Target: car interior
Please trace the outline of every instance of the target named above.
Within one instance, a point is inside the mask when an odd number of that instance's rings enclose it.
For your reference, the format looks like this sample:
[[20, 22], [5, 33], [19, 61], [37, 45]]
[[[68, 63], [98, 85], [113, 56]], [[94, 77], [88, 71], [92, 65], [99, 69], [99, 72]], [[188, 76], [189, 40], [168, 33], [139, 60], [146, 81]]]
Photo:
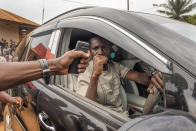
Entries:
[[[120, 95], [122, 100], [123, 106], [123, 110], [129, 112], [129, 117], [132, 118], [142, 115], [143, 113], [144, 106], [147, 98], [149, 94], [147, 91], [147, 86], [139, 84], [133, 81], [129, 80], [121, 79]], [[83, 30], [73, 28], [75, 29], [69, 29], [65, 31], [64, 30], [64, 34], [61, 39], [62, 43], [66, 43], [61, 46], [60, 45], [56, 56], [60, 55], [59, 51], [60, 52], [64, 52], [70, 50], [75, 49], [76, 44], [78, 41], [87, 42], [94, 34], [88, 31]], [[133, 70], [140, 72], [144, 72], [149, 69], [144, 67], [148, 65], [130, 53], [115, 45], [115, 43], [111, 43], [115, 46], [115, 54], [116, 54], [115, 58], [113, 58], [114, 61], [119, 62], [125, 66], [126, 66]], [[63, 83], [62, 85], [67, 88], [74, 92], [75, 92], [77, 87], [76, 86], [78, 75], [79, 74], [70, 74], [66, 75], [62, 78], [58, 78], [59, 76], [56, 77], [56, 81]], [[159, 106], [163, 106], [163, 101], [161, 98], [159, 102], [155, 105], [159, 104]], [[66, 37], [64, 36], [69, 36], [70, 34], [70, 37]], [[62, 46], [65, 45], [64, 47]]]

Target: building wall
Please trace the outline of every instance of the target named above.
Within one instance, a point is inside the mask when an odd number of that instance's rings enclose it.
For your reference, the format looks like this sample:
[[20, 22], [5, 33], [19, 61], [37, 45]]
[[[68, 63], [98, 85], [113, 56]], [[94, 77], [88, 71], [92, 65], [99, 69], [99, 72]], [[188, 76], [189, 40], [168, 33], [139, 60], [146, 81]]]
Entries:
[[19, 28], [17, 24], [9, 23], [1, 22], [0, 20], [0, 42], [2, 38], [6, 40], [7, 42], [11, 42], [9, 41], [12, 40], [15, 42], [19, 42]]

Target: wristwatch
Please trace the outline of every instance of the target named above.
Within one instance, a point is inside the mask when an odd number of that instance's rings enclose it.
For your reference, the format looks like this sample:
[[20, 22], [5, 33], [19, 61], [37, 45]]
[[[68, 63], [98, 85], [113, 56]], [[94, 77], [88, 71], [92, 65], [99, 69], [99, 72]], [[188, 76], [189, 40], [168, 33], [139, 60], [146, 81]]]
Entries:
[[48, 63], [46, 59], [40, 59], [39, 61], [42, 68], [42, 70], [43, 76], [42, 76], [46, 84], [49, 84], [50, 82], [50, 78], [51, 74], [49, 73], [51, 72], [49, 68]]

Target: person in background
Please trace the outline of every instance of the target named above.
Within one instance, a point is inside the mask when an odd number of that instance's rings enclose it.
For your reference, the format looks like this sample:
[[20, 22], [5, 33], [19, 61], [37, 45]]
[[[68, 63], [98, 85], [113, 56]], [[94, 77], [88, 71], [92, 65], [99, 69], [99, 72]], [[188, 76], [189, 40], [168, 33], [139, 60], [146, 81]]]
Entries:
[[10, 41], [10, 45], [14, 45], [15, 47], [15, 42], [11, 40]]
[[4, 39], [2, 38], [0, 42], [0, 46], [1, 48], [0, 53], [1, 51], [1, 56], [5, 55], [3, 53], [4, 47], [5, 49], [4, 43]]
[[10, 54], [8, 50], [4, 50], [4, 56], [7, 62], [12, 62], [12, 58], [13, 58]]
[[[0, 103], [1, 101], [0, 106], [0, 111], [1, 109], [0, 114], [0, 121], [4, 119], [2, 119], [2, 114], [1, 113], [3, 112], [4, 106], [8, 103], [14, 105], [19, 106], [19, 109], [22, 107], [23, 101], [21, 97], [12, 97], [4, 91], [0, 91]], [[0, 56], [0, 62], [2, 63], [3, 61], [3, 63], [7, 62], [5, 58], [2, 56]]]
[[10, 47], [9, 53], [11, 60], [12, 61], [13, 61], [15, 50], [15, 44], [11, 44]]
[[8, 49], [8, 45], [7, 47], [5, 43], [3, 43], [3, 55], [5, 55], [7, 50], [8, 52], [9, 50]]
[[6, 57], [0, 56], [0, 62], [6, 62], [8, 61], [4, 58]]
[[0, 43], [0, 56], [4, 55], [3, 54], [2, 48], [3, 48]]

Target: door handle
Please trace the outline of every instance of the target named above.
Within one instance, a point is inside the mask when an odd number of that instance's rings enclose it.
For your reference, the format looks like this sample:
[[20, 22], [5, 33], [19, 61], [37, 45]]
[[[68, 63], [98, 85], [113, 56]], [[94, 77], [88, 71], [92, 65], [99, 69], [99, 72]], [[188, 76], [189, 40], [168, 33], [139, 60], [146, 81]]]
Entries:
[[38, 118], [40, 122], [43, 127], [50, 131], [55, 131], [55, 126], [54, 128], [53, 122], [52, 124], [51, 122], [52, 126], [45, 123], [45, 120], [49, 119], [48, 115], [46, 113], [42, 112], [40, 114], [39, 112]]

